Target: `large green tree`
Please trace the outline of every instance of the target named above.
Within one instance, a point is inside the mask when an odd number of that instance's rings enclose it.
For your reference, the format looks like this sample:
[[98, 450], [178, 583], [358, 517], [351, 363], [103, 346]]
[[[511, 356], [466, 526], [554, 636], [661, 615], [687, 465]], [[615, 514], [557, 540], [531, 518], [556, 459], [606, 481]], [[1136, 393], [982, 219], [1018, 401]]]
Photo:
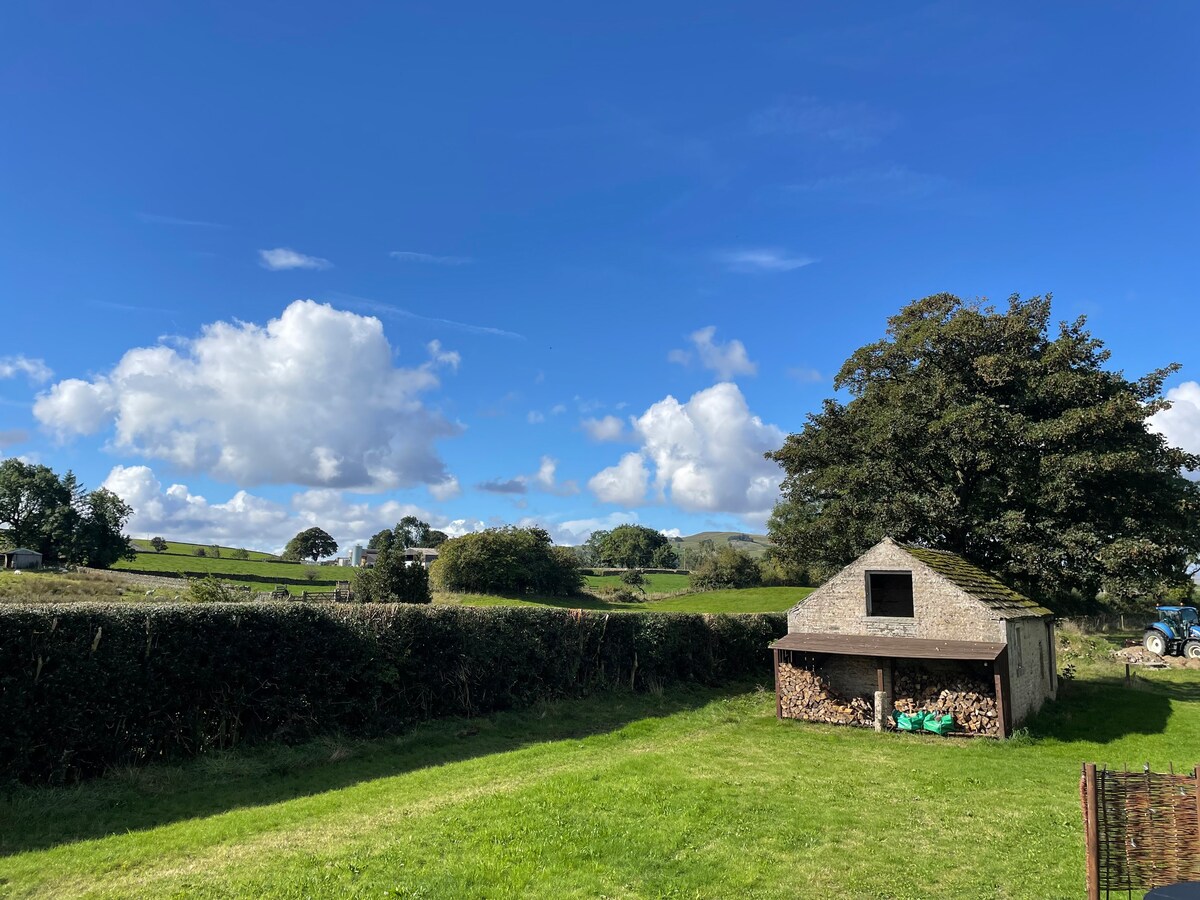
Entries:
[[386, 548], [381, 548], [373, 566], [355, 570], [353, 577], [353, 597], [360, 602], [409, 603], [430, 603], [432, 599], [427, 570], [419, 563], [406, 563], [402, 548]]
[[668, 538], [657, 530], [644, 526], [632, 524], [623, 524], [613, 529], [602, 537], [599, 549], [603, 564], [629, 568], [670, 567], [668, 563], [678, 564], [674, 554], [661, 553], [656, 563], [655, 555], [663, 546], [671, 550]]
[[0, 461], [0, 528], [5, 532], [4, 539], [10, 546], [37, 549], [48, 559], [103, 568], [122, 558], [133, 558], [134, 552], [122, 530], [133, 510], [118, 497], [104, 488], [89, 493], [80, 485], [71, 471], [60, 477], [46, 466], [26, 463], [15, 458]]
[[779, 451], [768, 455], [784, 468], [783, 496], [771, 519], [770, 532], [780, 558], [827, 576], [884, 536], [958, 552], [1031, 595], [1058, 608], [1105, 593], [1111, 602], [1127, 604], [1186, 578], [1186, 563], [1200, 551], [1200, 489], [1182, 473], [1198, 469], [1200, 458], [1171, 446], [1146, 421], [1169, 404], [1162, 398], [1163, 379], [1178, 369], [1171, 365], [1132, 381], [1108, 367], [1109, 353], [1079, 319], [1051, 330], [1051, 297], [1011, 298], [1005, 310], [940, 294], [911, 303], [888, 321], [887, 337], [858, 349], [845, 363], [833, 382], [850, 400], [829, 399]]
[[474, 593], [509, 594], [514, 593], [564, 596], [578, 593], [583, 583], [577, 557], [570, 548], [554, 546], [548, 531], [538, 527], [522, 528], [507, 526], [468, 534], [448, 540], [439, 549], [441, 553], [430, 569], [431, 577], [438, 589]]
[[411, 547], [436, 548], [448, 539], [448, 535], [441, 531], [431, 528], [430, 524], [410, 515], [402, 518], [393, 529], [383, 529], [372, 536], [368, 543], [368, 549], [376, 550], [393, 549], [403, 549]]
[[290, 560], [311, 559], [315, 561], [322, 557], [331, 555], [337, 551], [338, 546], [335, 540], [324, 530], [314, 526], [299, 533], [287, 543], [283, 557]]

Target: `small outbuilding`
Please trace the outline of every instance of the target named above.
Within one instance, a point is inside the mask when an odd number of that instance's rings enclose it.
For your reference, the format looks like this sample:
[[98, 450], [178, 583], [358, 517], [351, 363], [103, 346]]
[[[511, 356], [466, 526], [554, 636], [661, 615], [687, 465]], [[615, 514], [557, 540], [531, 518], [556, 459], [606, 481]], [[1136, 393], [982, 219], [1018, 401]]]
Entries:
[[43, 557], [41, 552], [27, 548], [14, 548], [16, 549], [0, 550], [0, 568], [14, 570], [41, 569]]
[[956, 554], [899, 544], [887, 537], [788, 611], [788, 635], [773, 643], [778, 717], [886, 728], [894, 710], [911, 713], [921, 710], [954, 715], [956, 733], [1006, 737], [1047, 699], [1056, 696], [1057, 684], [1053, 614]]

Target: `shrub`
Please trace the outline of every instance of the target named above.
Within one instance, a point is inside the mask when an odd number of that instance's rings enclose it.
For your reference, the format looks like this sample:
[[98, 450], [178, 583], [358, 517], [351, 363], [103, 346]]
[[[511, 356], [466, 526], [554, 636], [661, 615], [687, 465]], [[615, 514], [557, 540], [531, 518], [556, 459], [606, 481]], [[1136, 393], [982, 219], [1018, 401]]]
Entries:
[[208, 549], [208, 555], [213, 558], [221, 558], [221, 549], [219, 545], [213, 544]]
[[356, 570], [353, 579], [354, 600], [367, 603], [412, 603], [423, 604], [432, 602], [428, 573], [421, 564], [406, 564], [401, 548], [394, 552], [387, 549], [381, 549], [373, 566]]
[[311, 582], [315, 582], [321, 573], [317, 566], [310, 565], [304, 567], [304, 576], [307, 581]]
[[199, 557], [207, 557], [208, 554], [205, 548], [200, 546], [194, 547], [192, 552], [194, 556]]
[[198, 754], [243, 743], [304, 740], [329, 732], [368, 736], [393, 731], [427, 718], [476, 714], [615, 688], [643, 689], [683, 681], [717, 684], [739, 677], [770, 677], [768, 642], [787, 631], [783, 614], [724, 616], [676, 613], [614, 615], [542, 608], [270, 603], [215, 604], [92, 604], [0, 605], [0, 723], [0, 778], [57, 783], [118, 766]]
[[222, 602], [235, 602], [246, 599], [242, 594], [229, 585], [211, 576], [197, 579], [190, 579], [186, 598], [191, 602], [211, 603]]
[[156, 553], [160, 553], [168, 549], [169, 544], [160, 536], [156, 536], [151, 539], [150, 544], [152, 548]]
[[812, 586], [812, 580], [806, 567], [779, 559], [769, 554], [759, 560], [761, 584], [768, 586]]
[[623, 584], [638, 591], [644, 595], [645, 591], [646, 578], [641, 570], [634, 568], [626, 571], [619, 577]]
[[761, 584], [761, 574], [758, 563], [748, 555], [729, 547], [725, 547], [701, 562], [691, 575], [690, 584], [693, 590], [701, 591], [723, 589], [752, 587]]
[[439, 556], [430, 573], [436, 587], [443, 590], [478, 593], [530, 593], [542, 595], [567, 596], [578, 593], [583, 584], [576, 555], [570, 548], [553, 546], [549, 534], [542, 528], [520, 528], [509, 526], [472, 533], [446, 541], [439, 548]]
[[249, 552], [244, 548], [240, 548], [233, 551], [232, 558], [240, 560], [245, 560], [249, 559]]

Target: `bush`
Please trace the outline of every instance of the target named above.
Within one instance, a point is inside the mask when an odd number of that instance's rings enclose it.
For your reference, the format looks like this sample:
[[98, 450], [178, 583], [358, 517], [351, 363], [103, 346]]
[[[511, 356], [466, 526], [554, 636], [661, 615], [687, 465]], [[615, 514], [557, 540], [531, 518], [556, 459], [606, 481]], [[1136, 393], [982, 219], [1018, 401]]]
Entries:
[[769, 554], [759, 560], [761, 584], [767, 586], [812, 586], [812, 578], [806, 567], [775, 558]]
[[192, 552], [194, 556], [199, 557], [207, 557], [208, 554], [205, 548], [200, 546], [196, 546], [198, 547], [194, 547]]
[[520, 528], [509, 526], [472, 533], [446, 541], [439, 548], [439, 557], [429, 572], [436, 588], [443, 590], [473, 593], [507, 593], [569, 596], [579, 592], [583, 584], [576, 555], [570, 548], [553, 546], [549, 534], [542, 528]]
[[394, 552], [381, 548], [373, 567], [357, 569], [353, 576], [353, 589], [354, 599], [361, 602], [398, 603], [411, 603], [424, 604], [432, 602], [428, 573], [421, 564], [407, 564], [401, 548]]
[[203, 578], [189, 580], [189, 585], [186, 597], [188, 601], [206, 603], [229, 602], [236, 602], [246, 599], [244, 592], [239, 592], [229, 585], [210, 575]]
[[150, 544], [152, 548], [156, 553], [160, 553], [168, 549], [169, 544], [160, 536], [156, 536], [151, 539]]
[[233, 551], [232, 558], [240, 560], [245, 560], [249, 559], [249, 553], [245, 548], [240, 548]]
[[119, 766], [200, 754], [236, 745], [270, 740], [299, 741], [332, 731], [364, 736], [391, 732], [426, 718], [477, 714], [616, 688], [639, 689], [682, 681], [716, 685], [737, 677], [770, 677], [769, 642], [787, 631], [784, 614], [715, 616], [675, 613], [617, 615], [542, 608], [486, 608], [396, 605], [236, 604], [88, 604], [0, 606], [0, 779], [59, 783]]
[[703, 560], [691, 574], [690, 583], [693, 590], [702, 591], [722, 589], [736, 589], [761, 585], [761, 572], [758, 564], [751, 556], [726, 546]]
[[315, 582], [321, 573], [319, 567], [312, 565], [307, 565], [303, 570], [305, 579], [309, 582]]

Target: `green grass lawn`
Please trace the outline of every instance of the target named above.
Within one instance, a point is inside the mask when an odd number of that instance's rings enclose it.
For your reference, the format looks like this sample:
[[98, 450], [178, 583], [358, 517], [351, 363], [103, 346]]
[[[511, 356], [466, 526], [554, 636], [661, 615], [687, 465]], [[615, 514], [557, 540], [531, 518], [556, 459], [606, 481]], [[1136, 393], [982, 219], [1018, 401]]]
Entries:
[[813, 588], [771, 587], [697, 593], [632, 603], [611, 602], [592, 595], [583, 595], [572, 597], [529, 597], [442, 593], [435, 593], [434, 603], [480, 606], [551, 606], [561, 608], [634, 612], [676, 611], [682, 612], [728, 613], [770, 612], [786, 610], [812, 592]]
[[[643, 586], [648, 594], [656, 594], [679, 593], [689, 589], [689, 576], [685, 574], [664, 574], [657, 573], [643, 575], [647, 583]], [[586, 584], [589, 589], [616, 588], [626, 588], [619, 575], [607, 576], [585, 576]]]
[[1080, 761], [1191, 768], [1200, 744], [1200, 682], [1192, 672], [1148, 673], [1127, 689], [1110, 663], [1096, 663], [1017, 739], [1006, 743], [893, 734], [775, 721], [773, 695], [748, 685], [723, 690], [671, 689], [656, 695], [595, 697], [479, 719], [434, 722], [399, 737], [368, 742], [327, 740], [293, 748], [270, 747], [114, 775], [73, 788], [16, 790], [0, 803], [0, 895], [15, 897], [598, 897], [1065, 898], [1083, 895], [1083, 844], [1077, 789]]

